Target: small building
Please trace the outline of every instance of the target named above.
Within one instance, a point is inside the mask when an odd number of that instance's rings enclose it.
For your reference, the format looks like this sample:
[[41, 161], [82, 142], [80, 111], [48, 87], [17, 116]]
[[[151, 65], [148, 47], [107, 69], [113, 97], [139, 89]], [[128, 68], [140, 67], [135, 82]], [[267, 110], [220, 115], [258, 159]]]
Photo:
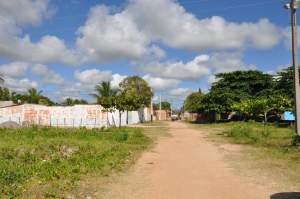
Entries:
[[169, 110], [154, 110], [154, 120], [164, 121], [168, 121], [171, 120], [171, 111]]

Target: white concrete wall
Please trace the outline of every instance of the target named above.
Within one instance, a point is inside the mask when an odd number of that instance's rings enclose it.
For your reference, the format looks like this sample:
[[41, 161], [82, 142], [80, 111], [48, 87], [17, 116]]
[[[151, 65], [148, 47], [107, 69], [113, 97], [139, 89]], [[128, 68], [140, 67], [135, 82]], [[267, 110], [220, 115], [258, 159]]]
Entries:
[[[80, 105], [61, 107], [63, 106], [47, 106], [39, 105], [25, 104], [23, 105], [14, 106], [10, 107], [0, 108], [0, 123], [11, 121], [17, 122], [19, 124], [33, 124], [45, 126], [70, 127], [77, 127], [98, 128], [103, 127], [109, 125], [114, 125], [113, 118], [117, 127], [119, 124], [119, 112], [108, 113], [104, 112], [102, 107], [98, 105]], [[149, 109], [145, 109], [140, 111], [133, 111], [129, 112], [128, 120], [129, 124], [134, 124], [139, 123], [142, 121], [139, 116], [145, 114], [143, 121], [150, 121]], [[122, 120], [121, 124], [122, 126], [126, 125], [126, 121], [127, 115], [125, 111], [122, 115]]]

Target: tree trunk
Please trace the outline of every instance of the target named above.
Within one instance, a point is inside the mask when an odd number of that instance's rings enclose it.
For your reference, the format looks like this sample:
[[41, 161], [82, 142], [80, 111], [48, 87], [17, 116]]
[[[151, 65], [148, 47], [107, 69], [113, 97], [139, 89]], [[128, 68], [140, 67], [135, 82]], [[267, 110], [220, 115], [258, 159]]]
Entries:
[[121, 127], [122, 123], [122, 113], [123, 112], [119, 111], [119, 129]]
[[128, 126], [129, 123], [129, 119], [128, 118], [129, 114], [127, 109], [126, 114], [126, 123]]
[[264, 119], [266, 125], [267, 122], [267, 112], [264, 113]]

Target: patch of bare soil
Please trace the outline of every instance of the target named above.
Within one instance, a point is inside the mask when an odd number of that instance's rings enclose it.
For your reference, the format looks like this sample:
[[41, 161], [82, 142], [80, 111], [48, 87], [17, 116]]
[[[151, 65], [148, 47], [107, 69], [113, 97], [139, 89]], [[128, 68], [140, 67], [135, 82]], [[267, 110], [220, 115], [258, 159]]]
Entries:
[[[92, 179], [90, 184], [86, 184], [85, 189], [91, 191], [87, 194], [82, 194], [81, 197], [116, 199], [282, 199], [292, 193], [279, 193], [262, 184], [257, 183], [250, 180], [245, 176], [239, 175], [224, 159], [224, 153], [220, 152], [220, 148], [207, 140], [204, 135], [193, 129], [188, 128], [186, 124], [179, 122], [169, 123], [171, 137], [163, 137], [159, 139], [155, 147], [150, 151], [144, 153], [133, 168], [129, 171], [105, 180], [93, 181]], [[231, 145], [224, 145], [221, 150], [236, 154], [240, 151], [239, 147]]]

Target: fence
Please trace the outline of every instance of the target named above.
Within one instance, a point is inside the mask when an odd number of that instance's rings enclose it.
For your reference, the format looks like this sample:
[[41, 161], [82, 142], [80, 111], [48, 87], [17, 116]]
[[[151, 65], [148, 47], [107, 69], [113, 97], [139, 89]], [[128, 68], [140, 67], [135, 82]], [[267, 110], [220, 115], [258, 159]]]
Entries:
[[107, 126], [114, 125], [118, 126], [121, 118], [121, 126], [127, 125], [127, 119], [129, 124], [134, 124], [150, 120], [150, 110], [147, 108], [137, 111], [131, 111], [127, 113], [122, 113], [120, 118], [118, 111], [110, 113], [105, 112], [101, 106], [97, 105], [79, 105], [62, 107], [60, 106], [52, 106], [52, 107], [40, 105], [24, 104], [25, 105], [20, 105], [2, 108], [0, 108], [0, 123], [11, 121], [15, 122], [21, 125], [30, 125], [34, 124], [44, 126], [67, 127], [77, 127], [98, 128]]

